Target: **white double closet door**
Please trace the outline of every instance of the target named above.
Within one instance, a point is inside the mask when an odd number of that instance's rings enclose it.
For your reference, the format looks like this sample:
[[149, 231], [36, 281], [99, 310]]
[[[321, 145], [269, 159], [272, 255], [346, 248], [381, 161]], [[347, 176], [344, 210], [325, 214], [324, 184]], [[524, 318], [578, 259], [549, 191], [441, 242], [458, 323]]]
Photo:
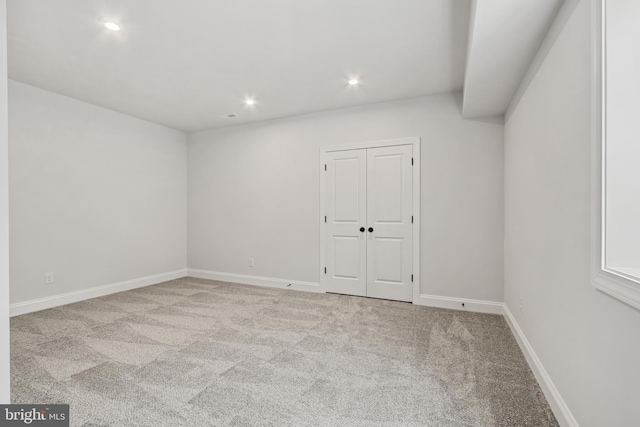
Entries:
[[413, 288], [412, 283], [413, 194], [412, 145], [399, 145], [386, 147], [327, 152], [326, 160], [325, 187], [326, 191], [325, 258], [326, 262], [325, 285], [328, 292], [404, 301], [412, 301]]

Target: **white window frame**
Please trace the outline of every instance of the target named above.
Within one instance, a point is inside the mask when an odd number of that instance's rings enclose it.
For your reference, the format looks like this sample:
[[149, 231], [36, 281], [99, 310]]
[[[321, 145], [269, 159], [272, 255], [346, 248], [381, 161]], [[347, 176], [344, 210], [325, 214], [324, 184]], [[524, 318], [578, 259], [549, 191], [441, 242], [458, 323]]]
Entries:
[[591, 221], [592, 225], [592, 251], [591, 273], [593, 286], [597, 289], [635, 308], [640, 310], [640, 283], [612, 270], [607, 269], [605, 263], [605, 254], [606, 186], [606, 69], [606, 27], [605, 10], [606, 0], [594, 0], [592, 14], [592, 101], [592, 207]]

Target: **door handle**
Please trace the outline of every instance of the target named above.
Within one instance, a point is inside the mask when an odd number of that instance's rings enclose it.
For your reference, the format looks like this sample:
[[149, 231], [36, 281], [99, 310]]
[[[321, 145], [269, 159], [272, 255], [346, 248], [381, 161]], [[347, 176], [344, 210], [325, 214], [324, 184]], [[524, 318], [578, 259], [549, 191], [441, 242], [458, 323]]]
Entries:
[[370, 233], [374, 231], [375, 230], [371, 227], [369, 227], [368, 230]]
[[360, 227], [360, 232], [365, 232], [365, 228], [364, 227]]

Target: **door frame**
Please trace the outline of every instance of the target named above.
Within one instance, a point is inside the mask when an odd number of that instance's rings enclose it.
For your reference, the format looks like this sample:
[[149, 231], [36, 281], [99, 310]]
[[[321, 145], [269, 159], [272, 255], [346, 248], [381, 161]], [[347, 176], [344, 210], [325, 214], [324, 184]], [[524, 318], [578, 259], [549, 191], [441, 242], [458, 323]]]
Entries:
[[420, 150], [421, 140], [419, 136], [377, 141], [349, 143], [325, 146], [320, 146], [320, 161], [319, 165], [320, 181], [320, 210], [319, 214], [320, 246], [320, 266], [319, 270], [320, 278], [320, 291], [326, 294], [326, 277], [325, 273], [326, 259], [326, 232], [324, 219], [326, 214], [326, 183], [324, 175], [327, 153], [332, 152], [407, 145], [412, 145], [413, 151], [413, 214], [414, 218], [412, 234], [413, 244], [412, 250], [413, 280], [413, 304], [418, 301], [420, 293], [420, 196], [420, 179], [421, 161]]

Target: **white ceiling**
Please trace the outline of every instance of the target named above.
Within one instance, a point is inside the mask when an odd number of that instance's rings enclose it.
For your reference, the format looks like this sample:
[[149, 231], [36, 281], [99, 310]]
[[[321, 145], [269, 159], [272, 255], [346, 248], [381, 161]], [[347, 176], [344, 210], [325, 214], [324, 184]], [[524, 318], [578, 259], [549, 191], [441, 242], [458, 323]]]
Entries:
[[463, 104], [463, 117], [473, 118], [503, 114], [509, 105], [560, 7], [564, 0], [472, 0], [471, 27], [467, 57]]
[[[469, 118], [504, 114], [563, 0], [110, 0], [8, 0], [9, 77], [18, 81], [181, 130], [190, 131], [464, 89], [463, 116]], [[105, 16], [123, 25], [120, 33], [107, 30], [99, 20]], [[363, 82], [357, 87], [350, 87], [346, 82], [355, 76]], [[255, 97], [257, 105], [249, 108], [242, 103], [248, 97]], [[240, 116], [235, 119], [220, 118], [230, 112]]]
[[[462, 89], [468, 32], [469, 4], [467, 0], [143, 0], [8, 0], [9, 75], [12, 79], [184, 131], [190, 131], [324, 110]], [[101, 17], [111, 18], [122, 24], [122, 32], [110, 32], [99, 23]], [[241, 103], [246, 96], [254, 96], [258, 103], [253, 109]], [[358, 76], [363, 83], [358, 87], [348, 87], [347, 79]], [[219, 118], [226, 113], [236, 113], [240, 117], [232, 120]]]

